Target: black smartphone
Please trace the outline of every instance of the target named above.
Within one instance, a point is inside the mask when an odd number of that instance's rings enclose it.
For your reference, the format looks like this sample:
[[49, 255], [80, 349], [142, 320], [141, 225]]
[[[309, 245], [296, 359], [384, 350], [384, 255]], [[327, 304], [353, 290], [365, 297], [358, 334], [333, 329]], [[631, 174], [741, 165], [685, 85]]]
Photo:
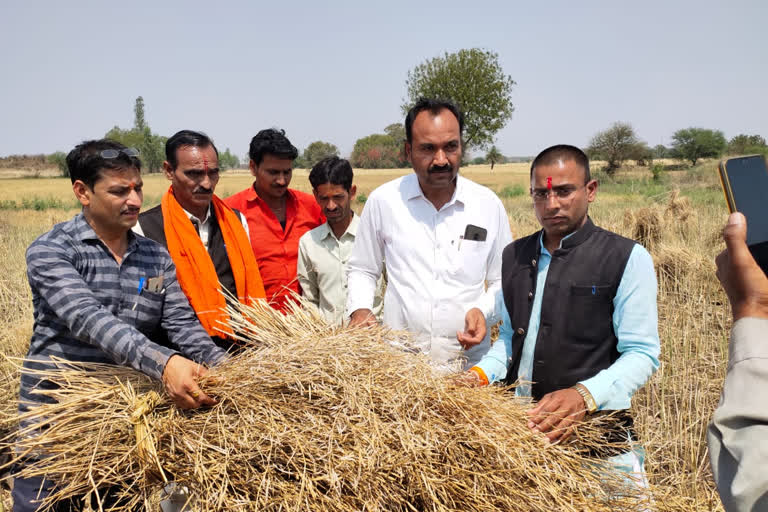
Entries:
[[747, 243], [755, 259], [764, 272], [768, 275], [768, 167], [764, 156], [747, 156], [721, 161], [719, 165], [720, 180], [724, 191], [730, 212], [738, 211], [745, 215], [747, 222]]
[[470, 224], [465, 227], [464, 240], [482, 241], [486, 241], [487, 235], [487, 230], [484, 228]]

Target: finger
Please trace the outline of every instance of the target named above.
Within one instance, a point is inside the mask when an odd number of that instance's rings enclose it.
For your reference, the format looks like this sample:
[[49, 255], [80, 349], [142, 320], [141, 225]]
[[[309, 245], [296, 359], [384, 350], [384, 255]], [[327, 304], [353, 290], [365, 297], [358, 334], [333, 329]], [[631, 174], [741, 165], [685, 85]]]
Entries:
[[724, 250], [719, 253], [715, 259], [716, 266], [717, 268], [716, 272], [716, 276], [722, 284], [724, 278], [726, 274], [726, 269], [728, 261], [728, 254], [727, 250]]
[[550, 431], [546, 436], [550, 443], [554, 443], [564, 441], [572, 434], [573, 421], [570, 418], [566, 417], [556, 425], [554, 425]]
[[563, 414], [562, 411], [557, 411], [547, 414], [544, 419], [536, 424], [533, 430], [541, 432], [549, 432], [553, 427], [561, 422], [563, 418]]
[[171, 399], [178, 408], [186, 410], [198, 407], [197, 406], [197, 402], [190, 396], [186, 393], [175, 393], [171, 395]]
[[723, 236], [727, 247], [728, 257], [732, 263], [737, 265], [744, 264], [753, 258], [746, 244], [747, 228], [745, 216], [738, 212], [734, 212], [729, 217], [727, 225], [724, 229]]

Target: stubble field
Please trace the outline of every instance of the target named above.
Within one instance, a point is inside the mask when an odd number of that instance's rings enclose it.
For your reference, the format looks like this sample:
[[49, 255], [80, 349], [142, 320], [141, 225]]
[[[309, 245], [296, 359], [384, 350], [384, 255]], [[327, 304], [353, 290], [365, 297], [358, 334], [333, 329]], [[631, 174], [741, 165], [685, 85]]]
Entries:
[[[725, 371], [730, 310], [714, 275], [714, 257], [723, 247], [719, 234], [727, 213], [717, 181], [714, 162], [707, 162], [695, 168], [665, 172], [659, 181], [654, 181], [646, 168], [624, 168], [615, 180], [597, 173], [602, 183], [590, 212], [596, 224], [642, 242], [654, 256], [659, 283], [659, 326], [662, 345], [661, 368], [635, 397], [633, 407], [640, 435], [647, 451], [647, 468], [652, 484], [672, 487], [688, 500], [687, 510], [721, 510], [710, 472], [705, 439], [706, 426], [718, 399]], [[34, 238], [77, 212], [67, 178], [7, 179], [0, 180], [0, 257], [4, 271], [0, 279], [0, 354], [24, 356], [32, 328], [32, 305], [25, 273], [24, 251]], [[504, 164], [491, 171], [488, 166], [471, 166], [462, 170], [463, 175], [496, 191], [504, 202], [515, 239], [538, 229], [528, 195], [528, 164]], [[0, 360], [0, 404], [4, 413], [13, 414], [18, 377], [12, 365]], [[411, 170], [358, 170], [355, 178], [359, 196], [368, 196], [375, 187]], [[229, 171], [223, 174], [216, 191], [223, 198], [250, 185], [252, 179], [246, 171]], [[158, 203], [169, 182], [161, 175], [147, 175], [145, 180], [145, 208]], [[306, 170], [295, 170], [291, 187], [310, 191]], [[363, 202], [356, 202], [356, 211], [362, 211]]]

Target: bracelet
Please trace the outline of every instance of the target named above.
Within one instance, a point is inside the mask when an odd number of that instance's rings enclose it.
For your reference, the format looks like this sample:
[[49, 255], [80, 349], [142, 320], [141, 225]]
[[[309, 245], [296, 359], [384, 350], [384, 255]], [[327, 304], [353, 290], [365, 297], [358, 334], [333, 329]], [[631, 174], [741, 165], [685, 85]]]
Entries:
[[586, 406], [586, 410], [589, 415], [597, 411], [597, 406], [593, 396], [585, 386], [581, 383], [577, 383], [577, 384], [571, 387], [574, 389], [580, 394], [583, 399]]
[[470, 367], [469, 371], [476, 373], [479, 379], [480, 383], [481, 386], [485, 386], [489, 385], [489, 381], [485, 373], [480, 367], [475, 366], [471, 368]]

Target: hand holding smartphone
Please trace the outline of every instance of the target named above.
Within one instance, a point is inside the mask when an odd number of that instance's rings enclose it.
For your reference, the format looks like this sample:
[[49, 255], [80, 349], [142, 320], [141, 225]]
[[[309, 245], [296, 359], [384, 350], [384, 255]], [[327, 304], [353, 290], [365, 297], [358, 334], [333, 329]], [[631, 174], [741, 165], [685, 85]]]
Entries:
[[768, 167], [764, 156], [747, 156], [720, 161], [719, 168], [720, 178], [730, 212], [740, 211], [747, 218], [747, 244], [754, 258], [765, 274], [768, 275]]

